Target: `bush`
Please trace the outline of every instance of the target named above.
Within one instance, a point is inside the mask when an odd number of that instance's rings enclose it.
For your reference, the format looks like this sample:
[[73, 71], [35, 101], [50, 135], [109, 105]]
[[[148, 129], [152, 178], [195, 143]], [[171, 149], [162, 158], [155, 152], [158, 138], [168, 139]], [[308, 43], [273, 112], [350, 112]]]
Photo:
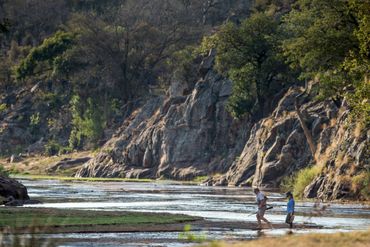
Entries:
[[45, 146], [45, 151], [47, 155], [52, 156], [58, 154], [62, 147], [61, 146], [61, 145], [54, 140], [50, 140]]
[[87, 144], [89, 144], [95, 147], [97, 146], [99, 141], [103, 135], [106, 124], [103, 111], [97, 102], [95, 102], [89, 97], [86, 102], [81, 101], [79, 96], [76, 95], [72, 97], [70, 104], [71, 104], [72, 122], [72, 128], [69, 139], [69, 145], [72, 149], [76, 148], [80, 148]]
[[0, 164], [0, 176], [3, 176], [8, 177], [9, 175], [9, 173], [8, 172], [2, 164]]
[[285, 177], [283, 179], [280, 184], [280, 189], [285, 192], [292, 191], [294, 191], [294, 187], [296, 180], [296, 174], [292, 174], [292, 175]]
[[360, 194], [358, 195], [364, 198], [362, 199], [369, 200], [370, 198], [370, 170], [366, 170], [366, 171], [360, 173], [352, 178], [352, 189], [355, 194]]
[[301, 198], [303, 197], [303, 194], [306, 187], [320, 174], [321, 170], [321, 168], [317, 166], [311, 166], [313, 167], [308, 167], [298, 172], [294, 179], [294, 186], [293, 190], [294, 196]]
[[0, 105], [0, 115], [3, 111], [4, 113], [7, 109], [7, 105], [3, 103], [1, 104]]

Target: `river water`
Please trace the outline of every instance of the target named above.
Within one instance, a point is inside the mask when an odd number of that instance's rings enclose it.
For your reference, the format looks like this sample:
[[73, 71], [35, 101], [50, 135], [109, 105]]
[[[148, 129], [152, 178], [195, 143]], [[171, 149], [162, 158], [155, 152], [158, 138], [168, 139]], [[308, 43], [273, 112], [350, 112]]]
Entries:
[[[38, 205], [29, 205], [32, 207], [121, 211], [162, 212], [191, 215], [203, 217], [214, 222], [214, 227], [200, 234], [210, 240], [217, 239], [250, 239], [257, 238], [261, 233], [253, 230], [235, 229], [226, 231], [217, 227], [218, 222], [226, 221], [251, 222], [255, 221], [255, 216], [251, 214], [256, 211], [255, 198], [250, 188], [207, 187], [205, 186], [187, 185], [171, 182], [146, 183], [126, 182], [84, 182], [78, 181], [68, 182], [56, 180], [32, 180], [22, 179], [21, 182], [27, 187], [31, 198], [40, 200], [45, 203]], [[296, 202], [296, 211], [302, 216], [296, 216], [295, 223], [316, 224], [322, 226], [315, 229], [303, 230], [294, 230], [295, 233], [318, 232], [329, 232], [359, 230], [366, 230], [370, 228], [370, 207], [358, 204], [330, 204], [321, 216], [314, 215], [314, 202]], [[59, 246], [171, 246], [175, 247], [192, 245], [179, 240], [179, 233], [175, 232], [168, 233], [155, 233], [102, 233], [80, 234], [52, 234], [43, 236], [52, 239], [71, 240], [61, 244]], [[269, 204], [275, 207], [268, 212], [266, 217], [273, 223], [283, 223], [285, 219], [285, 200], [280, 193], [268, 192]], [[271, 230], [264, 230], [264, 235], [280, 235], [286, 233], [286, 229], [275, 229]]]

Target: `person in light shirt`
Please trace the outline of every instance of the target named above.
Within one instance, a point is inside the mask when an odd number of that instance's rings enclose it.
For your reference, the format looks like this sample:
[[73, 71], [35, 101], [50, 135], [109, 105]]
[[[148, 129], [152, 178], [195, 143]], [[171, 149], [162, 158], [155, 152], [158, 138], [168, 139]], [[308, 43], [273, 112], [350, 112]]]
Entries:
[[258, 212], [257, 210], [256, 216], [258, 224], [258, 228], [262, 228], [261, 220], [265, 222], [269, 225], [270, 228], [272, 228], [272, 226], [271, 224], [264, 216], [267, 206], [266, 207], [267, 198], [257, 187], [256, 189], [255, 187], [254, 192], [256, 196], [256, 199], [258, 207]]

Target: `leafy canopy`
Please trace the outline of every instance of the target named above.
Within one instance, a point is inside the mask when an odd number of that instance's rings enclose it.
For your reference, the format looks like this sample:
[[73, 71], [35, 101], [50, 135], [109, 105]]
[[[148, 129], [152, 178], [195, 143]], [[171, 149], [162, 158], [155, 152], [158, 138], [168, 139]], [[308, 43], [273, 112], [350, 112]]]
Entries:
[[54, 60], [72, 46], [74, 38], [74, 35], [68, 32], [58, 31], [52, 36], [44, 40], [41, 45], [32, 49], [25, 59], [22, 60], [15, 70], [17, 79], [23, 79], [27, 76], [33, 75], [36, 67], [38, 63], [46, 61], [52, 65]]
[[302, 69], [301, 78], [310, 79], [315, 79], [318, 83], [319, 95], [322, 99], [328, 97], [335, 98], [347, 97], [357, 117], [365, 119], [370, 115], [369, 88], [370, 56], [370, 1], [350, 0], [345, 1], [339, 0], [328, 1], [324, 0], [298, 0], [295, 7], [284, 19], [283, 26], [289, 37], [283, 41], [283, 49], [288, 62], [292, 67]]
[[279, 41], [278, 22], [274, 17], [264, 13], [257, 13], [245, 20], [239, 25], [230, 22], [221, 27], [220, 31], [213, 36], [204, 39], [200, 49], [205, 52], [211, 48], [217, 49], [216, 62], [216, 68], [233, 81], [233, 93], [229, 101], [229, 108], [234, 116], [239, 117], [247, 113], [263, 116], [267, 106], [267, 99], [277, 93], [282, 88], [284, 84], [288, 84], [291, 80], [288, 75], [288, 69], [280, 55]]

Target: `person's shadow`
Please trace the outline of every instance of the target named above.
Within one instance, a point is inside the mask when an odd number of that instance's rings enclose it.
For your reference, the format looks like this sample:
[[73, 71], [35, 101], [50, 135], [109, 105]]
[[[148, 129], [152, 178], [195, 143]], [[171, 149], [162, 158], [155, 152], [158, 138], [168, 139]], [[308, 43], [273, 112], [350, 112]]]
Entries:
[[257, 238], [265, 237], [266, 235], [262, 229], [261, 229], [257, 231]]

